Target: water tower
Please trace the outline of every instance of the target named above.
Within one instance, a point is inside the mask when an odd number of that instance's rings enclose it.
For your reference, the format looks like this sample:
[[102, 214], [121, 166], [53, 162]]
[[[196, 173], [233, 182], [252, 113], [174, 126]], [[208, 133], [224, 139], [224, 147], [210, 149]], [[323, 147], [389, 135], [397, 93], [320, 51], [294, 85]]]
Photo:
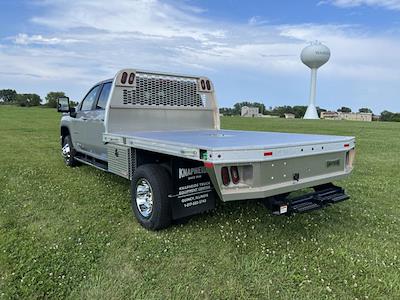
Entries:
[[316, 91], [317, 69], [323, 65], [329, 60], [330, 56], [330, 51], [328, 47], [324, 45], [317, 41], [315, 41], [308, 46], [303, 49], [301, 53], [301, 59], [304, 64], [308, 66], [311, 70], [311, 84], [310, 91], [309, 104], [303, 119], [319, 119], [315, 103]]

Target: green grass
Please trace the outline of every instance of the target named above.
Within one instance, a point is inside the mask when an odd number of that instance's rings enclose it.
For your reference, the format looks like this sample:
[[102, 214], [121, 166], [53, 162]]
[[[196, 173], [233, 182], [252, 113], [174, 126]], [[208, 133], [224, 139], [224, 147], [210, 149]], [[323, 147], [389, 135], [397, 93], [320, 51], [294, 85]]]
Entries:
[[86, 166], [73, 169], [65, 167], [60, 156], [59, 135], [59, 116], [54, 110], [33, 108], [28, 109], [0, 106], [0, 298], [17, 298], [168, 299], [192, 298], [207, 299], [233, 298], [296, 299], [323, 299], [327, 298], [348, 299], [398, 299], [400, 295], [400, 123], [375, 123], [265, 119], [222, 118], [223, 128], [349, 135], [357, 136], [357, 154], [355, 171], [349, 180], [338, 183], [346, 188], [352, 199], [327, 209], [290, 217], [273, 217], [256, 201], [233, 203], [219, 207], [211, 213], [193, 217], [188, 224], [176, 226], [160, 232], [148, 232], [138, 225], [131, 213], [128, 181]]

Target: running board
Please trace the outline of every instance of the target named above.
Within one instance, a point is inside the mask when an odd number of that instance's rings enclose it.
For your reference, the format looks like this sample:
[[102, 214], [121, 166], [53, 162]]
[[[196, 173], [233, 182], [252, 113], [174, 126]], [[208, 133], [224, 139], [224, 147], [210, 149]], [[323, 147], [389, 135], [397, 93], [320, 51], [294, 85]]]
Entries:
[[108, 171], [108, 168], [107, 163], [102, 163], [99, 161], [93, 158], [85, 157], [75, 157], [74, 159], [80, 162], [94, 167], [103, 171]]
[[269, 206], [272, 210], [272, 214], [277, 215], [296, 213], [302, 213], [323, 208], [331, 205], [336, 203], [344, 201], [350, 198], [345, 192], [343, 188], [332, 185], [328, 188], [293, 198], [290, 198], [279, 200], [275, 198], [271, 198], [269, 201]]

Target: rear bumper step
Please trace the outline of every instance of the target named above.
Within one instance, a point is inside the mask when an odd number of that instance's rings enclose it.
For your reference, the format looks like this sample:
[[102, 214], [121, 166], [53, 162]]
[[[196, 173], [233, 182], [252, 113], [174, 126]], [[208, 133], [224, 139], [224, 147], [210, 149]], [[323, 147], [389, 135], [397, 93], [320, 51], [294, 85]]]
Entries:
[[278, 215], [296, 213], [301, 213], [319, 209], [329, 206], [336, 203], [341, 202], [350, 198], [345, 192], [343, 188], [331, 185], [329, 187], [307, 194], [293, 198], [283, 199], [270, 198], [269, 203], [269, 207], [271, 208], [274, 215]]

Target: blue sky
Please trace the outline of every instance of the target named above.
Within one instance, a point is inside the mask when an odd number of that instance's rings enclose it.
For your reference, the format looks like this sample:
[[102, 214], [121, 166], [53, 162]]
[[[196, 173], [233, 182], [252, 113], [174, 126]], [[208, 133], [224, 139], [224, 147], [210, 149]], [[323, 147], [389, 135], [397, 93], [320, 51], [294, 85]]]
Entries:
[[344, 105], [356, 110], [361, 107], [371, 107], [376, 114], [384, 110], [400, 111], [400, 25], [400, 0], [341, 0], [293, 1], [173, 0], [116, 0], [112, 2], [103, 0], [1, 0], [0, 5], [0, 88], [13, 88], [20, 92], [35, 92], [44, 97], [50, 91], [64, 90], [73, 100], [79, 101], [92, 84], [103, 79], [112, 77], [119, 68], [128, 67], [205, 75], [214, 81], [220, 106], [230, 106], [239, 101], [262, 101], [267, 107], [281, 105], [307, 105], [309, 89], [309, 70], [301, 63], [299, 56], [301, 49], [314, 40], [320, 40], [331, 49], [331, 60], [320, 69], [318, 76], [317, 105], [332, 110]]

